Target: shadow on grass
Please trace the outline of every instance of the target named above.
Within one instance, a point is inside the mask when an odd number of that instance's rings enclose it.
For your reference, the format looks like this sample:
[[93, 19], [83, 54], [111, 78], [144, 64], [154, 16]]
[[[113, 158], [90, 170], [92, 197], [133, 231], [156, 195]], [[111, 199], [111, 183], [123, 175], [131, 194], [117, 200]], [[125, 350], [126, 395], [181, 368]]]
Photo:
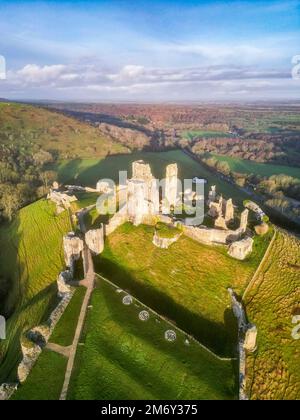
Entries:
[[224, 314], [224, 324], [211, 321], [200, 316], [200, 315], [190, 311], [184, 306], [177, 303], [167, 295], [148, 284], [142, 284], [128, 271], [123, 267], [103, 257], [97, 258], [94, 259], [95, 267], [95, 271], [114, 282], [118, 286], [127, 291], [160, 314], [171, 320], [180, 328], [190, 334], [218, 355], [222, 357], [236, 357], [236, 324], [232, 310], [226, 310]]
[[[164, 372], [157, 366], [168, 366], [168, 361], [175, 360], [180, 364], [185, 365], [186, 370], [192, 377], [196, 376], [200, 379], [198, 383], [189, 380], [190, 392], [191, 396], [199, 398], [221, 397], [227, 399], [232, 399], [237, 395], [236, 378], [235, 379], [237, 361], [225, 362], [218, 360], [209, 353], [196, 347], [186, 347], [183, 343], [183, 336], [178, 336], [178, 344], [170, 343], [164, 340], [165, 323], [157, 323], [155, 317], [150, 319], [146, 327], [141, 329], [137, 316], [138, 310], [133, 306], [125, 308], [120, 301], [119, 297], [111, 286], [99, 280], [99, 289], [94, 291], [92, 302], [94, 310], [89, 313], [81, 339], [86, 344], [77, 354], [69, 395], [69, 399], [76, 399], [82, 389], [88, 387], [90, 393], [88, 397], [94, 399], [104, 398], [121, 399], [128, 398], [128, 393], [123, 389], [118, 389], [115, 383], [109, 390], [109, 395], [106, 394], [107, 390], [105, 384], [98, 383], [96, 367], [100, 365], [98, 357], [103, 357], [112, 363], [115, 368], [125, 372], [136, 383], [141, 383], [141, 393], [144, 389], [152, 394], [152, 398], [164, 399], [180, 398], [178, 392], [180, 387], [177, 380], [172, 381], [166, 376], [168, 369]], [[154, 348], [160, 352], [157, 360], [149, 359], [150, 365], [147, 360], [136, 355], [132, 355], [130, 351], [120, 351], [121, 337], [112, 338], [113, 331], [104, 329], [104, 334], [99, 333], [95, 327], [105, 315], [101, 315], [104, 300], [105, 311], [109, 311], [109, 319], [121, 328], [124, 335], [128, 337], [139, 337], [138, 349]], [[187, 384], [182, 383], [184, 395], [186, 398]], [[83, 375], [79, 376], [82, 368]], [[126, 322], [123, 321], [126, 315]], [[153, 369], [150, 367], [153, 362]], [[94, 374], [90, 375], [91, 370]]]

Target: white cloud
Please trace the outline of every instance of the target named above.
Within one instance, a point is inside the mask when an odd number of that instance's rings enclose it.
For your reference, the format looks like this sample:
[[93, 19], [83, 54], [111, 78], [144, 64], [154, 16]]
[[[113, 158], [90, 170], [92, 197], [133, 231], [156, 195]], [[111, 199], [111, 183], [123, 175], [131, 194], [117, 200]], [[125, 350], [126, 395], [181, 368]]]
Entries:
[[16, 73], [18, 77], [19, 75], [22, 81], [29, 83], [43, 83], [57, 80], [66, 70], [66, 66], [61, 64], [57, 65], [45, 66], [42, 67], [35, 64], [28, 64]]
[[225, 97], [229, 99], [235, 96], [247, 95], [252, 98], [255, 94], [261, 96], [265, 92], [270, 96], [276, 96], [276, 93], [289, 95], [295, 87], [292, 83], [290, 69], [286, 71], [270, 70], [260, 70], [255, 67], [237, 65], [233, 66], [223, 65], [175, 68], [147, 67], [136, 64], [129, 64], [117, 69], [102, 68], [98, 63], [88, 63], [65, 65], [60, 64], [45, 66], [40, 66], [36, 64], [29, 64], [14, 72], [10, 71], [7, 80], [2, 86], [5, 92], [18, 98], [18, 91], [20, 98], [29, 97], [48, 97], [47, 93], [51, 92], [51, 98], [65, 96], [61, 99], [66, 99], [70, 97], [89, 98], [89, 95], [112, 98], [138, 98], [146, 97], [150, 99], [153, 96], [166, 99], [179, 98], [189, 99], [218, 98]]

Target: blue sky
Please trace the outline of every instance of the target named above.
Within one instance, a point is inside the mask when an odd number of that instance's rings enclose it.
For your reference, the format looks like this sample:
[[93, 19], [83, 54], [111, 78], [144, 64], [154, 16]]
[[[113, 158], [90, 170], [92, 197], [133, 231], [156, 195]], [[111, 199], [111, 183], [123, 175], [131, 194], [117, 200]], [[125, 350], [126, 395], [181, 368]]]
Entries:
[[87, 101], [189, 101], [243, 101], [265, 99], [300, 99], [300, 81], [291, 78], [292, 57], [300, 53], [300, 1], [289, 0], [285, 1], [168, 1], [101, 1], [0, 1], [0, 54], [6, 58], [7, 80], [0, 80], [0, 96], [15, 99], [49, 99]]

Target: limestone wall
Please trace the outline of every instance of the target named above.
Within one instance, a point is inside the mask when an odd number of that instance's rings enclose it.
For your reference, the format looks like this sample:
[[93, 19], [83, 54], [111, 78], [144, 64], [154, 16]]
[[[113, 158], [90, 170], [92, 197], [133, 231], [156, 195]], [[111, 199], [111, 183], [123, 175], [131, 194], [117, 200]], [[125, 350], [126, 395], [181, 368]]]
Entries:
[[248, 237], [248, 238], [233, 242], [230, 246], [228, 252], [229, 255], [234, 258], [239, 260], [243, 260], [252, 252], [253, 246], [253, 242], [254, 242], [252, 238]]
[[73, 263], [74, 260], [78, 260], [80, 257], [81, 253], [83, 250], [83, 241], [79, 237], [74, 234], [74, 232], [69, 232], [68, 234], [63, 237], [63, 246], [64, 250], [65, 262], [67, 267], [71, 267]]
[[239, 365], [239, 400], [248, 400], [246, 389], [246, 368], [247, 370], [246, 361], [246, 351], [252, 352], [256, 350], [256, 346], [257, 330], [256, 326], [252, 324], [248, 324], [245, 311], [241, 302], [238, 301], [235, 294], [233, 290], [229, 288], [228, 291], [230, 295], [231, 299], [232, 307], [234, 314], [237, 319], [238, 325], [238, 343]]
[[46, 324], [41, 326], [36, 327], [29, 331], [27, 334], [28, 339], [31, 343], [30, 347], [21, 342], [21, 347], [23, 358], [18, 367], [17, 372], [18, 379], [20, 383], [23, 383], [27, 378], [42, 351], [42, 349], [47, 343], [56, 325], [64, 312], [72, 297], [74, 292], [73, 291], [69, 293], [66, 293], [57, 306], [53, 311], [50, 316]]
[[104, 230], [103, 225], [98, 229], [92, 229], [88, 231], [85, 235], [85, 240], [86, 244], [90, 250], [94, 255], [99, 255], [104, 249]]
[[215, 243], [224, 245], [239, 239], [241, 235], [241, 230], [232, 231], [234, 230], [228, 230], [214, 229], [197, 227], [187, 226], [183, 226], [183, 231], [185, 235], [199, 242], [207, 244], [211, 244]]
[[124, 206], [121, 210], [114, 215], [109, 221], [109, 223], [105, 225], [104, 230], [105, 228], [105, 236], [107, 236], [114, 232], [116, 229], [125, 223], [129, 221], [128, 220], [127, 208]]
[[168, 249], [173, 243], [177, 242], [181, 235], [181, 234], [176, 235], [172, 238], [168, 238], [160, 237], [158, 233], [158, 232], [155, 231], [153, 238], [153, 243], [156, 247], [164, 249]]

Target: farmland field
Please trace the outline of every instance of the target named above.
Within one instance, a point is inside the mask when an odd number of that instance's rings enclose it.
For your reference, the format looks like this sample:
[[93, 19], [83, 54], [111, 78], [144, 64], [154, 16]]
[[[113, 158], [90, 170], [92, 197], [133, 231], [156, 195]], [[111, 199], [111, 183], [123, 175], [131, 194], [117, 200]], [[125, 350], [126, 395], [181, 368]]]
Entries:
[[194, 130], [190, 130], [192, 131], [185, 131], [182, 133], [182, 137], [187, 139], [189, 140], [193, 140], [197, 138], [207, 138], [205, 139], [212, 138], [228, 138], [233, 137], [233, 135], [227, 132], [217, 131]]
[[150, 311], [150, 317], [148, 321], [141, 321], [138, 317], [139, 312], [146, 308], [135, 302], [128, 306], [122, 304], [123, 293], [117, 293], [115, 288], [100, 278], [98, 286], [93, 293], [90, 311], [86, 320], [85, 333], [83, 339], [84, 345], [80, 346], [77, 355], [69, 392], [68, 399], [105, 399], [109, 400], [148, 399], [233, 399], [237, 395], [235, 379], [236, 373], [234, 362], [220, 360], [208, 352], [193, 340], [185, 343], [187, 337], [176, 329], [177, 341], [169, 342], [164, 339], [164, 332], [171, 327], [161, 318]]
[[292, 330], [295, 326], [292, 322], [293, 315], [300, 315], [300, 305], [299, 301], [300, 291], [300, 241], [294, 237], [279, 231], [270, 253], [252, 287], [246, 296], [245, 301], [249, 320], [258, 326], [258, 350], [253, 355], [249, 355], [247, 359], [248, 371], [248, 391], [251, 398], [262, 400], [266, 399], [279, 400], [285, 399], [300, 400], [300, 343], [291, 336]]
[[253, 161], [236, 158], [228, 156], [222, 155], [210, 154], [218, 160], [227, 162], [229, 165], [231, 170], [236, 172], [250, 174], [255, 174], [268, 177], [275, 175], [284, 174], [296, 178], [300, 179], [300, 168], [281, 165], [272, 164], [266, 163], [261, 163]]
[[2, 310], [8, 319], [7, 326], [7, 338], [0, 346], [0, 382], [8, 380], [16, 380], [16, 366], [21, 357], [20, 346], [20, 338], [22, 333], [46, 320], [57, 301], [56, 296], [57, 289], [56, 284], [57, 276], [64, 266], [62, 243], [62, 236], [71, 229], [68, 213], [64, 212], [59, 216], [55, 216], [54, 205], [43, 199], [22, 209], [12, 223], [1, 227], [1, 255], [0, 260], [1, 270], [0, 287], [8, 296]]
[[253, 274], [262, 257], [269, 242], [269, 236], [271, 232], [265, 237], [255, 239], [254, 251], [248, 259], [242, 262], [233, 259], [227, 255], [226, 247], [220, 246], [213, 247], [200, 244], [184, 236], [167, 250], [159, 249], [152, 244], [153, 232], [153, 227], [147, 226], [134, 227], [129, 224], [125, 224], [107, 238], [106, 247], [101, 256], [95, 258], [95, 269], [121, 287], [129, 291], [146, 304], [176, 322], [178, 326], [189, 332], [207, 346], [222, 356], [231, 356], [234, 352], [236, 341], [236, 330], [227, 289], [232, 286], [238, 294], [242, 293]]

